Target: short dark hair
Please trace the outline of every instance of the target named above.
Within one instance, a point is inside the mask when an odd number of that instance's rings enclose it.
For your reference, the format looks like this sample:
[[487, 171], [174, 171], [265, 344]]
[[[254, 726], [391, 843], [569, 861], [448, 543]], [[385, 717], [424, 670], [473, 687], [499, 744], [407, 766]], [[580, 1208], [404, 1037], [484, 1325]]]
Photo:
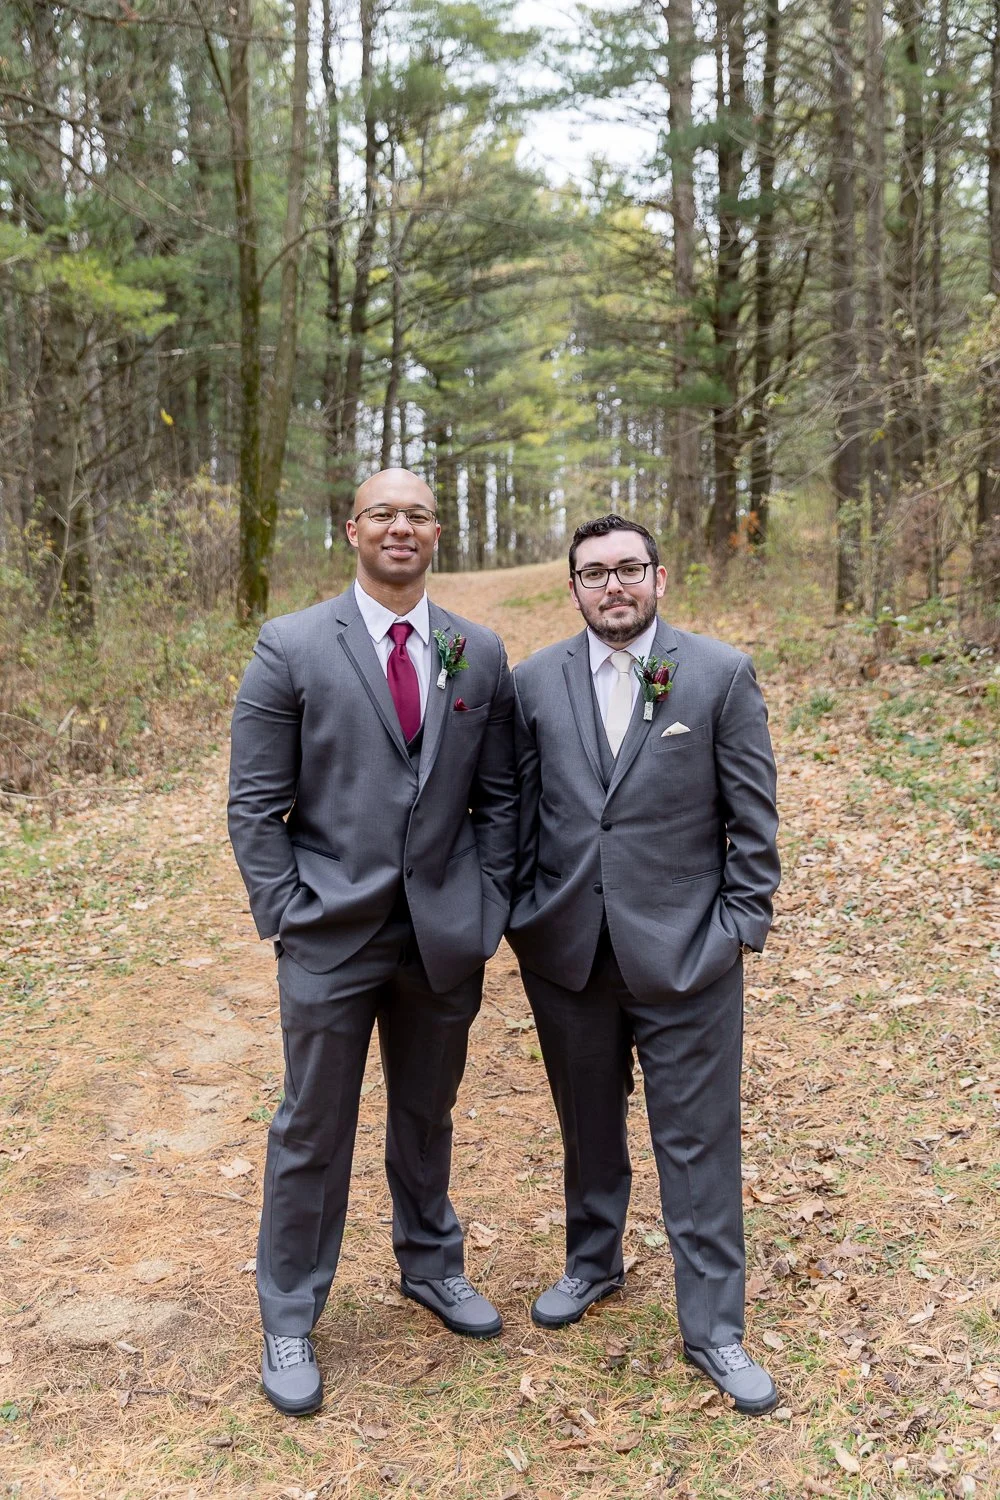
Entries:
[[571, 578], [575, 572], [576, 555], [579, 544], [586, 539], [608, 535], [613, 531], [631, 531], [639, 534], [645, 541], [649, 558], [655, 568], [659, 566], [659, 556], [656, 541], [652, 535], [644, 526], [621, 515], [612, 513], [583, 523], [574, 532], [569, 551], [569, 567]]

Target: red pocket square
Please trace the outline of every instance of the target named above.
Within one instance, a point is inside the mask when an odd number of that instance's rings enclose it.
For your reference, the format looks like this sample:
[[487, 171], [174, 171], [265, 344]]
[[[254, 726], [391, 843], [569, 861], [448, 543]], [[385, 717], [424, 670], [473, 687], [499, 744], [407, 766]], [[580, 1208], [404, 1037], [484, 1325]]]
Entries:
[[458, 696], [453, 705], [453, 711], [467, 711], [468, 706], [464, 702], [462, 698]]

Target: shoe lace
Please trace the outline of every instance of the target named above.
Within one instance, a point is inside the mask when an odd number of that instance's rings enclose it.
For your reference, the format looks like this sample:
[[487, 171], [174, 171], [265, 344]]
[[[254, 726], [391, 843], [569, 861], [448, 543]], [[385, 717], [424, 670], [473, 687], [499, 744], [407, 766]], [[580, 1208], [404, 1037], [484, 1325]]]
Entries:
[[454, 1275], [443, 1279], [444, 1286], [457, 1302], [464, 1302], [478, 1295], [475, 1289], [464, 1275]]
[[307, 1337], [291, 1336], [272, 1336], [275, 1361], [279, 1369], [287, 1369], [302, 1364], [312, 1362], [313, 1354], [310, 1342]]
[[752, 1367], [753, 1362], [746, 1353], [741, 1344], [737, 1342], [719, 1347], [714, 1351], [729, 1373], [735, 1373]]
[[588, 1281], [581, 1278], [564, 1275], [556, 1284], [553, 1290], [564, 1293], [572, 1297], [578, 1297], [592, 1284]]

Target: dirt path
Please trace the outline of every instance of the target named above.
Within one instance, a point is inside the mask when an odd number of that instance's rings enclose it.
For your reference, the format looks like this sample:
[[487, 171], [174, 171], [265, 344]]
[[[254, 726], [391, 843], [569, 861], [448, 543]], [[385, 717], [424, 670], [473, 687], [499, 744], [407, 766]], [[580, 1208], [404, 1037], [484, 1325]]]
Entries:
[[[716, 619], [709, 628], [760, 651], [780, 762], [785, 880], [769, 952], [748, 971], [746, 1194], [751, 1250], [751, 1340], [771, 1361], [788, 1403], [767, 1423], [740, 1423], [678, 1364], [669, 1272], [640, 1097], [634, 1106], [636, 1175], [627, 1250], [635, 1260], [626, 1297], [566, 1335], [541, 1336], [526, 1317], [532, 1291], [561, 1270], [559, 1140], [516, 966], [505, 947], [493, 962], [457, 1116], [454, 1198], [469, 1232], [469, 1269], [505, 1312], [504, 1339], [485, 1347], [462, 1345], [397, 1295], [381, 1154], [382, 1091], [377, 1056], [369, 1060], [343, 1264], [317, 1339], [330, 1397], [317, 1419], [286, 1422], [261, 1401], [252, 1263], [266, 1127], [281, 1084], [276, 994], [270, 949], [256, 941], [225, 834], [223, 749], [168, 790], [95, 790], [54, 830], [6, 837], [4, 1055], [0, 1059], [3, 1304], [0, 1328], [0, 1495], [86, 1497], [380, 1495], [959, 1495], [995, 1493], [1000, 1425], [996, 1203], [998, 928], [996, 835], [988, 830], [988, 778], [996, 753], [982, 696], [897, 663], [875, 684], [857, 685], [852, 668], [781, 648], [779, 621], [765, 617]], [[574, 629], [559, 565], [434, 580], [434, 597], [501, 630], [513, 659]], [[904, 730], [939, 747], [933, 766], [897, 734], [896, 707], [925, 693]]]

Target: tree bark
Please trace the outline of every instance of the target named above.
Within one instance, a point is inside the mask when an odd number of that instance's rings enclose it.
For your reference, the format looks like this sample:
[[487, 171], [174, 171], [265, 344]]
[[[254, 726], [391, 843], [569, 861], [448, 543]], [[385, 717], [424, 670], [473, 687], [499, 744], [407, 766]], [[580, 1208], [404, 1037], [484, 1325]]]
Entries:
[[887, 343], [885, 247], [885, 139], [886, 129], [885, 50], [882, 0], [866, 0], [863, 111], [865, 123], [865, 151], [864, 274], [865, 302], [864, 447], [871, 544], [871, 612], [876, 618], [892, 597], [891, 558], [887, 528], [892, 506], [892, 484], [887, 437], [884, 390]]
[[253, 0], [234, 0], [234, 26], [229, 45], [230, 65], [228, 100], [238, 248], [238, 293], [240, 316], [240, 453], [239, 476], [240, 498], [240, 562], [237, 595], [237, 614], [244, 622], [266, 611], [269, 590], [267, 564], [273, 537], [261, 510], [261, 366], [260, 333], [261, 295], [257, 261], [258, 227], [254, 199], [252, 142], [250, 49]]
[[269, 539], [268, 552], [273, 548], [277, 519], [278, 503], [294, 384], [297, 341], [299, 276], [307, 146], [308, 40], [309, 0], [294, 0], [295, 31], [291, 110], [291, 136], [288, 163], [286, 210], [282, 252], [278, 333], [268, 404], [268, 414], [261, 461], [261, 518]]
[[[982, 372], [981, 437], [976, 503], [972, 574], [978, 613], [995, 623], [1000, 613], [1000, 360], [990, 358]], [[990, 103], [987, 144], [988, 247], [989, 289], [1000, 306], [1000, 0], [993, 0], [990, 48]]]
[[326, 100], [326, 141], [327, 187], [325, 209], [326, 287], [325, 308], [325, 352], [323, 382], [323, 410], [325, 445], [325, 471], [333, 535], [340, 541], [343, 537], [343, 522], [351, 511], [342, 494], [343, 408], [343, 367], [342, 336], [343, 302], [341, 280], [343, 249], [343, 222], [340, 169], [340, 102], [332, 56], [334, 35], [330, 0], [323, 0], [323, 18], [321, 68]]
[[765, 46], [761, 114], [758, 138], [759, 209], [757, 221], [755, 277], [755, 329], [753, 407], [750, 429], [750, 542], [758, 547], [766, 540], [769, 497], [772, 485], [769, 403], [772, 360], [772, 327], [774, 296], [772, 265], [772, 245], [775, 215], [775, 115], [780, 29], [780, 0], [765, 0]]
[[713, 315], [715, 378], [719, 390], [713, 412], [715, 488], [711, 522], [712, 551], [716, 565], [724, 565], [732, 552], [738, 533], [737, 466], [741, 444], [739, 409], [739, 322], [742, 298], [740, 274], [744, 245], [741, 240], [739, 197], [744, 175], [743, 153], [746, 128], [745, 71], [745, 45], [743, 0], [717, 0], [716, 60], [718, 205], [718, 238]]
[[671, 170], [671, 207], [673, 234], [673, 294], [682, 315], [676, 327], [673, 372], [675, 408], [671, 416], [671, 489], [676, 512], [678, 539], [683, 561], [695, 561], [702, 555], [704, 543], [701, 523], [700, 426], [698, 409], [683, 404], [683, 394], [690, 378], [696, 323], [692, 310], [696, 294], [694, 159], [692, 140], [692, 69], [696, 46], [691, 0], [667, 0], [662, 6], [668, 30], [669, 109], [668, 117]]
[[893, 427], [893, 452], [900, 485], [912, 485], [920, 475], [925, 458], [921, 415], [924, 348], [925, 205], [924, 200], [925, 144], [923, 63], [920, 0], [896, 0], [896, 17], [902, 41], [903, 132], [899, 166], [899, 190], [896, 217], [896, 249], [893, 290], [899, 334], [895, 351], [897, 394]]
[[371, 271], [375, 241], [378, 149], [376, 107], [374, 95], [374, 61], [375, 0], [361, 0], [360, 13], [362, 42], [361, 85], [364, 107], [365, 160], [364, 213], [356, 251], [349, 328], [350, 339], [345, 370], [341, 454], [331, 500], [334, 532], [342, 535], [343, 522], [349, 514], [357, 478], [357, 422], [360, 402]]
[[831, 0], [832, 80], [831, 178], [833, 193], [831, 261], [833, 364], [835, 387], [836, 432], [832, 476], [837, 513], [837, 561], [836, 604], [838, 611], [856, 606], [859, 597], [861, 553], [861, 438], [857, 383], [857, 348], [855, 324], [855, 233], [854, 212], [855, 182], [851, 0]]

